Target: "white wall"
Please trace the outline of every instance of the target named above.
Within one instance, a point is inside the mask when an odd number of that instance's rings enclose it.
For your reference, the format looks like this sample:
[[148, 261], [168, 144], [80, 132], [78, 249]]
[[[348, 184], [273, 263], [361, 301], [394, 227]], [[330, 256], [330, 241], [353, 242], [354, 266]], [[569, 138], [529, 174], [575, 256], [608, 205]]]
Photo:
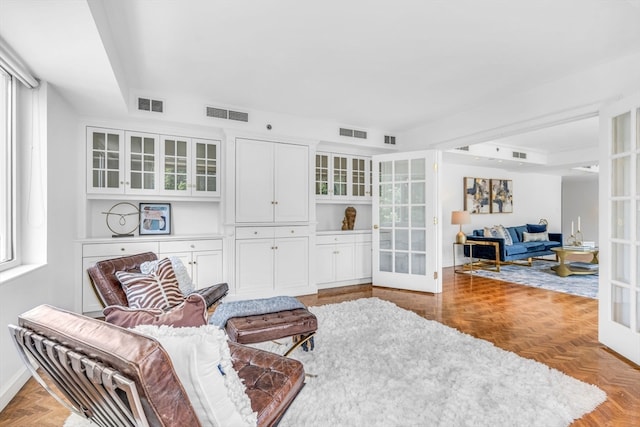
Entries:
[[581, 231], [583, 235], [583, 240], [598, 243], [599, 225], [599, 215], [598, 196], [599, 186], [597, 173], [593, 176], [581, 177], [564, 177], [562, 181], [562, 227], [565, 239], [568, 239], [571, 233], [571, 223], [573, 220], [575, 229], [577, 232], [577, 220], [579, 216], [581, 220]]
[[441, 166], [441, 192], [442, 214], [443, 267], [451, 266], [453, 261], [452, 244], [460, 226], [450, 224], [451, 212], [455, 210], [463, 210], [464, 204], [463, 177], [479, 177], [491, 179], [509, 179], [513, 181], [514, 204], [513, 213], [491, 214], [471, 214], [471, 224], [463, 225], [462, 229], [465, 234], [471, 234], [472, 230], [494, 225], [515, 226], [530, 223], [537, 224], [541, 218], [547, 219], [549, 232], [561, 232], [561, 177], [541, 174], [524, 174], [489, 168], [463, 166], [448, 163]]
[[[20, 187], [18, 193], [21, 200], [18, 214], [25, 224], [20, 242], [27, 250], [23, 260], [31, 264], [28, 272], [17, 277], [8, 278], [6, 273], [0, 283], [0, 402], [0, 409], [5, 406], [28, 378], [25, 368], [19, 358], [8, 332], [7, 325], [16, 323], [18, 315], [40, 304], [50, 304], [69, 309], [73, 307], [73, 289], [76, 272], [74, 261], [74, 242], [77, 218], [75, 186], [78, 166], [74, 159], [75, 139], [68, 136], [76, 134], [77, 126], [76, 117], [54, 89], [44, 83], [37, 92], [42, 106], [33, 117], [29, 108], [33, 100], [31, 92], [20, 90], [19, 102], [28, 122], [18, 124]], [[40, 119], [45, 125], [39, 138], [38, 129], [32, 135], [41, 144], [32, 146], [31, 139], [32, 134], [30, 118]], [[37, 181], [25, 180], [28, 172], [37, 168], [34, 178], [41, 177]]]

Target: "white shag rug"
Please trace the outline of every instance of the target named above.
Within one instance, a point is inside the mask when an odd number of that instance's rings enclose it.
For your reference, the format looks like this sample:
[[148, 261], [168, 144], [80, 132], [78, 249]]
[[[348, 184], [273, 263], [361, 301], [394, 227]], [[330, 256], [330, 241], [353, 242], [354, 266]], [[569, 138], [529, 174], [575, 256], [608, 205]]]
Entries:
[[[291, 356], [302, 361], [308, 374], [306, 384], [281, 421], [279, 427], [324, 426], [338, 427], [373, 426], [475, 426], [544, 427], [565, 426], [594, 409], [606, 399], [606, 394], [595, 386], [579, 381], [545, 365], [503, 350], [486, 341], [477, 339], [434, 321], [427, 320], [392, 303], [375, 298], [368, 298], [354, 301], [309, 308], [318, 318], [319, 326], [315, 339], [315, 350], [307, 353], [298, 348]], [[81, 417], [71, 416], [64, 427], [84, 427], [88, 425]], [[283, 346], [266, 342], [259, 347], [280, 351]]]

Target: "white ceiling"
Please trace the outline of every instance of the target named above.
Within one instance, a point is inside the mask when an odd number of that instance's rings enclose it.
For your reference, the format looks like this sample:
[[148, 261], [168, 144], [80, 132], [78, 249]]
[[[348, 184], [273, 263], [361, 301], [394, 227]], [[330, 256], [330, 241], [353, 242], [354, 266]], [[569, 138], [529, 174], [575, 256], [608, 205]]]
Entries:
[[[0, 36], [19, 53], [35, 75], [55, 85], [79, 113], [98, 116], [126, 110], [131, 92], [166, 99], [174, 96], [205, 98], [213, 105], [265, 111], [328, 120], [359, 128], [383, 130], [398, 133], [571, 74], [640, 51], [640, 8], [638, 0], [550, 0], [348, 1], [328, 0], [313, 3], [296, 0], [248, 1], [199, 0], [177, 1], [167, 0], [0, 0]], [[500, 144], [548, 151], [597, 145], [597, 135], [584, 133], [593, 130], [593, 120], [583, 126], [569, 125], [511, 138]]]

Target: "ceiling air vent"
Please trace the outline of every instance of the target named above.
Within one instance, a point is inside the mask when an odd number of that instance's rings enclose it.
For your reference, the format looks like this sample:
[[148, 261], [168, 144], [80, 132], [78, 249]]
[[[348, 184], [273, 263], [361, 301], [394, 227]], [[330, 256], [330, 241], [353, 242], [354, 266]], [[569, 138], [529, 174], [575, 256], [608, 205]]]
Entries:
[[339, 135], [342, 136], [358, 138], [363, 139], [367, 139], [367, 132], [365, 131], [348, 129], [346, 128], [340, 128], [339, 131]]
[[207, 106], [205, 112], [206, 116], [214, 118], [226, 119], [239, 121], [248, 122], [248, 113], [229, 110], [213, 107]]
[[384, 143], [387, 144], [395, 145], [396, 141], [396, 137], [394, 136], [385, 135], [384, 138]]
[[138, 110], [143, 111], [163, 113], [164, 109], [164, 102], [161, 100], [156, 100], [148, 98], [138, 97], [137, 106], [138, 104]]
[[513, 158], [523, 159], [527, 159], [527, 153], [521, 152], [517, 152], [515, 151], [511, 153]]

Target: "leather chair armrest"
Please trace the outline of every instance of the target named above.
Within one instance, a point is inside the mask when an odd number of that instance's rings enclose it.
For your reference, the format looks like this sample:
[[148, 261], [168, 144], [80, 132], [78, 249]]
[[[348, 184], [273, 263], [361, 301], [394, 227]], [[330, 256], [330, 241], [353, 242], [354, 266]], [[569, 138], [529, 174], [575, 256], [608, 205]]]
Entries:
[[219, 283], [205, 288], [197, 289], [193, 292], [200, 294], [205, 300], [207, 308], [210, 307], [221, 299], [227, 294], [228, 290], [228, 283]]

